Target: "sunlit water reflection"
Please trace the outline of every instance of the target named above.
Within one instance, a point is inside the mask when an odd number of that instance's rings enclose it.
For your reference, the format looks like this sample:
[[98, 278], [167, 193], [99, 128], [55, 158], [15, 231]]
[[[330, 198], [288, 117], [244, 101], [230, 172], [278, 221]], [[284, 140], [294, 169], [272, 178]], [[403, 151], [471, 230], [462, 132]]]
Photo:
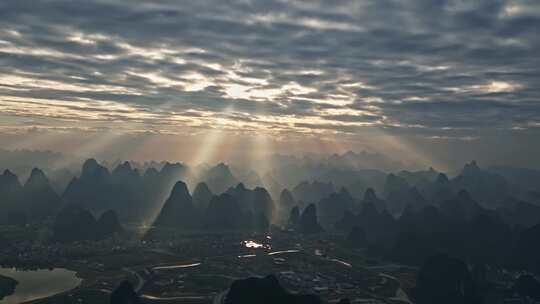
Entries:
[[199, 261], [198, 263], [182, 264], [178, 265], [164, 266], [158, 266], [153, 268], [153, 270], [170, 270], [174, 269], [191, 268], [196, 267], [201, 265], [201, 263]]
[[271, 246], [269, 244], [265, 244], [261, 242], [259, 242], [252, 240], [245, 240], [241, 242], [241, 246], [242, 245], [247, 248], [254, 249], [266, 249], [270, 250], [271, 248]]
[[292, 250], [288, 250], [276, 251], [268, 253], [268, 255], [272, 256], [273, 255], [285, 254], [292, 253], [298, 253], [301, 251], [299, 250], [294, 249]]

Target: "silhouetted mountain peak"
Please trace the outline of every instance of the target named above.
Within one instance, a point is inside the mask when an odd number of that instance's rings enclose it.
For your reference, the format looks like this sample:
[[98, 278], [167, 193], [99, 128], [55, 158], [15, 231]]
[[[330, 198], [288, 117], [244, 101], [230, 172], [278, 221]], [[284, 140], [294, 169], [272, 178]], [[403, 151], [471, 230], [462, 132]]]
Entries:
[[279, 207], [281, 214], [280, 216], [284, 219], [288, 216], [289, 216], [289, 213], [291, 210], [296, 204], [296, 202], [291, 192], [287, 189], [283, 189], [280, 194], [279, 199]]
[[221, 193], [226, 191], [230, 188], [238, 184], [238, 180], [232, 175], [231, 171], [227, 165], [221, 163], [217, 165], [203, 172], [204, 173], [200, 176], [200, 180], [205, 181], [211, 190], [215, 193]]
[[262, 198], [260, 197], [267, 199], [271, 199], [269, 192], [264, 188], [262, 187], [256, 187], [253, 191], [257, 199], [258, 198]]
[[175, 175], [180, 174], [186, 169], [185, 166], [180, 163], [172, 163], [166, 162], [164, 166], [162, 167], [161, 172], [162, 175], [170, 177]]
[[26, 183], [26, 185], [36, 185], [34, 186], [41, 185], [46, 185], [50, 184], [48, 179], [43, 171], [37, 168], [34, 168], [31, 173], [30, 177]]
[[165, 162], [164, 166], [162, 167], [161, 171], [165, 171], [180, 167], [180, 164], [179, 163], [175, 163]]
[[123, 230], [118, 219], [118, 217], [115, 211], [113, 210], [108, 210], [101, 215], [98, 221], [98, 228], [102, 231], [102, 235], [105, 236], [109, 235], [123, 231]]
[[193, 201], [198, 208], [205, 210], [213, 196], [213, 194], [206, 183], [202, 182], [201, 182], [196, 185], [194, 192], [193, 190]]
[[191, 197], [188, 190], [187, 186], [184, 182], [180, 181], [178, 181], [174, 186], [171, 192], [170, 198], [168, 198], [176, 201], [177, 200], [184, 200], [188, 199], [191, 200]]
[[226, 164], [222, 162], [218, 164], [214, 167], [217, 170], [229, 170], [228, 164], [227, 166]]
[[300, 220], [300, 231], [303, 233], [315, 233], [322, 232], [323, 230], [319, 223], [318, 224], [317, 213], [317, 209], [315, 204], [309, 204], [304, 210], [301, 215]]
[[193, 193], [195, 195], [197, 193], [210, 193], [211, 195], [211, 192], [208, 186], [205, 182], [201, 182], [197, 184]]
[[4, 171], [2, 175], [5, 178], [17, 178], [17, 176], [12, 172], [8, 169], [4, 170]]
[[449, 180], [446, 174], [442, 173], [440, 173], [437, 175], [436, 182], [438, 184], [446, 184], [450, 181]]
[[91, 180], [102, 179], [108, 177], [109, 173], [109, 170], [105, 167], [101, 165], [94, 159], [89, 159], [84, 163], [82, 168], [81, 179], [87, 180]]
[[480, 213], [485, 211], [470, 195], [467, 190], [461, 190], [453, 199], [445, 201], [441, 204], [441, 212], [446, 215], [456, 219], [463, 220], [471, 220]]
[[152, 167], [153, 168], [148, 168], [144, 173], [143, 178], [146, 179], [153, 179], [158, 177], [159, 176], [159, 172], [156, 168]]
[[54, 239], [61, 242], [70, 242], [84, 240], [94, 240], [100, 238], [100, 231], [96, 220], [92, 214], [87, 210], [75, 205], [68, 205], [60, 211], [55, 220], [53, 227]]
[[208, 174], [212, 176], [232, 176], [229, 166], [223, 163], [219, 163], [219, 164], [209, 169]]
[[287, 189], [283, 189], [281, 193], [280, 194], [280, 201], [286, 201], [290, 202], [294, 201], [294, 198], [291, 192]]
[[124, 162], [120, 164], [114, 169], [113, 173], [117, 174], [121, 173], [125, 173], [132, 172], [133, 169], [132, 168], [131, 164], [127, 161]]
[[374, 189], [373, 188], [369, 188], [365, 191], [363, 200], [369, 202], [377, 201], [378, 199], [377, 195], [376, 194]]
[[100, 166], [96, 160], [92, 158], [87, 160], [86, 160], [83, 165], [82, 170], [83, 174], [87, 173], [91, 173], [90, 174], [99, 168]]
[[472, 175], [476, 174], [481, 171], [480, 167], [478, 166], [476, 161], [474, 160], [470, 162], [472, 163], [465, 164], [462, 174], [465, 175]]
[[167, 199], [153, 225], [160, 227], [179, 228], [193, 228], [200, 224], [199, 219], [199, 213], [193, 204], [193, 200], [189, 193], [186, 184], [179, 180], [174, 186], [168, 199]]
[[290, 227], [295, 228], [296, 228], [299, 223], [300, 217], [300, 209], [298, 206], [294, 206], [291, 210], [289, 215], [288, 224]]
[[21, 186], [20, 182], [19, 181], [18, 176], [13, 173], [9, 170], [5, 170], [1, 176], [0, 174], [0, 186]]
[[207, 228], [216, 229], [230, 229], [234, 230], [241, 229], [251, 229], [252, 221], [253, 218], [251, 212], [242, 207], [233, 194], [228, 193], [224, 193], [217, 196], [213, 196], [206, 211], [205, 218], [205, 224]]
[[130, 162], [126, 161], [124, 162], [118, 166], [118, 167], [123, 169], [132, 170], [132, 167]]

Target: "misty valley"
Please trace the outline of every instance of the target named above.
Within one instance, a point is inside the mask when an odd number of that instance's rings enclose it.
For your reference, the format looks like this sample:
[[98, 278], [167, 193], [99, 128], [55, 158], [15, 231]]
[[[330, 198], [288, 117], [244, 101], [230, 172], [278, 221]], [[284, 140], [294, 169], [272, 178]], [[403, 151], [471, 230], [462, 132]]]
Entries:
[[[90, 159], [66, 169], [22, 167], [8, 168], [0, 175], [0, 303], [218, 303], [222, 304], [265, 303], [415, 303], [419, 304], [500, 303], [535, 303], [540, 300], [540, 283], [536, 277], [540, 272], [540, 171], [510, 167], [484, 167], [472, 160], [456, 172], [440, 172], [433, 168], [422, 170], [400, 170], [398, 165], [377, 154], [348, 152], [324, 157], [275, 155], [270, 171], [262, 172], [245, 167], [224, 164], [191, 166], [183, 163], [155, 162], [100, 162]], [[372, 164], [378, 159], [378, 168]]]

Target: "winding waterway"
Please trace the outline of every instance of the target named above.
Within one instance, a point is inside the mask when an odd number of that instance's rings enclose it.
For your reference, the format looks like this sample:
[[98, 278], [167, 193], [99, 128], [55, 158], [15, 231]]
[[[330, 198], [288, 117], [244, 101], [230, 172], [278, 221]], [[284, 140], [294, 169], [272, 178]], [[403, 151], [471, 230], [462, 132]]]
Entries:
[[201, 265], [200, 261], [196, 263], [184, 264], [177, 265], [163, 266], [158, 266], [151, 268], [154, 270], [171, 270], [175, 269], [188, 268], [197, 267]]

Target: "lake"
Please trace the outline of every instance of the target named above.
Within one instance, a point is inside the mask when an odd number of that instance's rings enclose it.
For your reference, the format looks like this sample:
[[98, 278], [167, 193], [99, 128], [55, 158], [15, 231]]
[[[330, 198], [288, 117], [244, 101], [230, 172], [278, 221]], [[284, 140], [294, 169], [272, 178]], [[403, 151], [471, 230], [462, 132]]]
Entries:
[[0, 268], [0, 275], [17, 280], [19, 283], [16, 287], [14, 294], [5, 298], [0, 301], [0, 304], [15, 304], [32, 300], [44, 298], [76, 288], [81, 283], [82, 279], [78, 278], [75, 272], [66, 269], [58, 268], [51, 270], [46, 269], [36, 270], [18, 270], [14, 268]]

